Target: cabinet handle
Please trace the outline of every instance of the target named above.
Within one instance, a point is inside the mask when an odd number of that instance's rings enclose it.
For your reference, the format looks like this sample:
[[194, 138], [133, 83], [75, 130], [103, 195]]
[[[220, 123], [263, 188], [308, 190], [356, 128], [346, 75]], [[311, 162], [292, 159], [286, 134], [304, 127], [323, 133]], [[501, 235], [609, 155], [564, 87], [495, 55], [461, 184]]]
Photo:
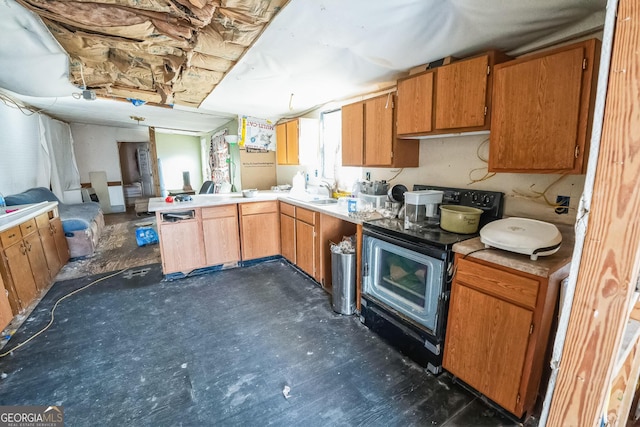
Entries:
[[8, 237], [11, 239], [15, 237], [16, 235], [14, 232], [12, 235], [11, 233]]
[[27, 250], [24, 244], [24, 242], [22, 242], [20, 246], [20, 251], [22, 255], [26, 255]]

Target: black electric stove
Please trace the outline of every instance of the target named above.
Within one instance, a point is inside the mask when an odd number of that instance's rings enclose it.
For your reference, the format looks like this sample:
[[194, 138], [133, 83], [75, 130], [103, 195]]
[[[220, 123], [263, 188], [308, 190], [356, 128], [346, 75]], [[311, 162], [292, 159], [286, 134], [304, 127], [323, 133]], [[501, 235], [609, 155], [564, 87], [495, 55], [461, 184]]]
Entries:
[[[404, 219], [384, 218], [363, 222], [363, 254], [361, 320], [371, 329], [411, 358], [435, 374], [442, 371], [442, 356], [449, 296], [453, 272], [453, 244], [474, 237], [479, 234], [461, 234], [445, 231], [437, 225], [426, 224], [405, 229]], [[480, 227], [502, 217], [504, 193], [496, 192], [421, 185], [414, 185], [413, 190], [443, 190], [443, 204], [475, 207], [483, 210], [480, 220]]]

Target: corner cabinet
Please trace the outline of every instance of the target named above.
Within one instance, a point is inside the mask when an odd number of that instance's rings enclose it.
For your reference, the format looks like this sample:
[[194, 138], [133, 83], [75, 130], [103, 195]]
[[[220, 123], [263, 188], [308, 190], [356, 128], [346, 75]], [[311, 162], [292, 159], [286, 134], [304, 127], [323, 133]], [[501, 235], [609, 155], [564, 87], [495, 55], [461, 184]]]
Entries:
[[356, 235], [356, 224], [338, 218], [286, 203], [280, 201], [281, 252], [282, 256], [312, 277], [327, 291], [331, 293], [332, 283], [332, 274], [330, 244], [340, 242], [344, 236]]
[[476, 259], [464, 259], [460, 254], [456, 254], [456, 272], [452, 285], [443, 363], [445, 369], [508, 411], [519, 417], [533, 409], [538, 396], [552, 321], [555, 312], [560, 280], [568, 275], [568, 264], [554, 272], [548, 277], [536, 276]]
[[491, 51], [480, 55], [465, 59], [411, 76], [398, 81], [397, 135], [401, 137], [411, 137], [441, 134], [455, 132], [471, 132], [488, 130], [491, 122], [493, 71], [494, 65], [507, 60], [506, 56], [496, 51]]
[[595, 39], [520, 58], [495, 67], [493, 95], [493, 108], [490, 139], [489, 172], [558, 173], [582, 174], [585, 169], [595, 95], [600, 46], [600, 42]]
[[282, 202], [280, 202], [280, 219], [281, 255], [317, 281], [319, 281], [318, 256], [318, 243], [316, 227], [319, 222], [319, 213]]
[[391, 93], [358, 102], [342, 106], [342, 166], [411, 167], [417, 167], [419, 163], [419, 146], [417, 141], [400, 140], [396, 138], [395, 125], [395, 95]]
[[278, 205], [278, 201], [263, 201], [259, 202], [255, 202], [239, 204], [240, 220], [240, 230], [242, 261], [244, 261], [274, 256], [280, 254], [280, 225]]

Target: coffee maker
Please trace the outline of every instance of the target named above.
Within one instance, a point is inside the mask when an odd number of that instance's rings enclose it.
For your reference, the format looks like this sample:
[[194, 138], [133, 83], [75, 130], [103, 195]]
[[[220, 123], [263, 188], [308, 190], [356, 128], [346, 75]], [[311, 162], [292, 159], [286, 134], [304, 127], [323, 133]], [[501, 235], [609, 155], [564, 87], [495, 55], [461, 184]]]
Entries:
[[438, 208], [443, 199], [443, 191], [435, 190], [423, 190], [419, 191], [408, 191], [404, 193], [405, 201], [404, 229], [411, 229], [431, 225], [438, 225], [439, 221], [439, 215]]

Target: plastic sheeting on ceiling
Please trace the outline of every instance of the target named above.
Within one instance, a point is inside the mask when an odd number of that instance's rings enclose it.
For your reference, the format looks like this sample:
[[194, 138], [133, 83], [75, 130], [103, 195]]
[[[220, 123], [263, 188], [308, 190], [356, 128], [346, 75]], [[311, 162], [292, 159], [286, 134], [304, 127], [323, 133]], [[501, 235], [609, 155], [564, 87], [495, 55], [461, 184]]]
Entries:
[[75, 85], [93, 90], [102, 97], [133, 98], [156, 104], [176, 104], [197, 107], [262, 31], [264, 27], [280, 9], [287, 0], [94, 0], [90, 1], [56, 0], [16, 0], [22, 5], [38, 14], [53, 35], [70, 56], [71, 80]]
[[335, 0], [312, 1], [292, 0], [276, 17], [254, 45], [201, 105], [205, 109], [269, 117], [293, 116], [324, 103], [373, 92], [393, 86], [396, 79], [412, 67], [451, 55], [460, 58], [494, 48], [503, 51], [509, 51], [537, 41], [552, 43], [603, 28], [606, 0], [399, 0], [389, 1], [353, 0], [349, 1]]

